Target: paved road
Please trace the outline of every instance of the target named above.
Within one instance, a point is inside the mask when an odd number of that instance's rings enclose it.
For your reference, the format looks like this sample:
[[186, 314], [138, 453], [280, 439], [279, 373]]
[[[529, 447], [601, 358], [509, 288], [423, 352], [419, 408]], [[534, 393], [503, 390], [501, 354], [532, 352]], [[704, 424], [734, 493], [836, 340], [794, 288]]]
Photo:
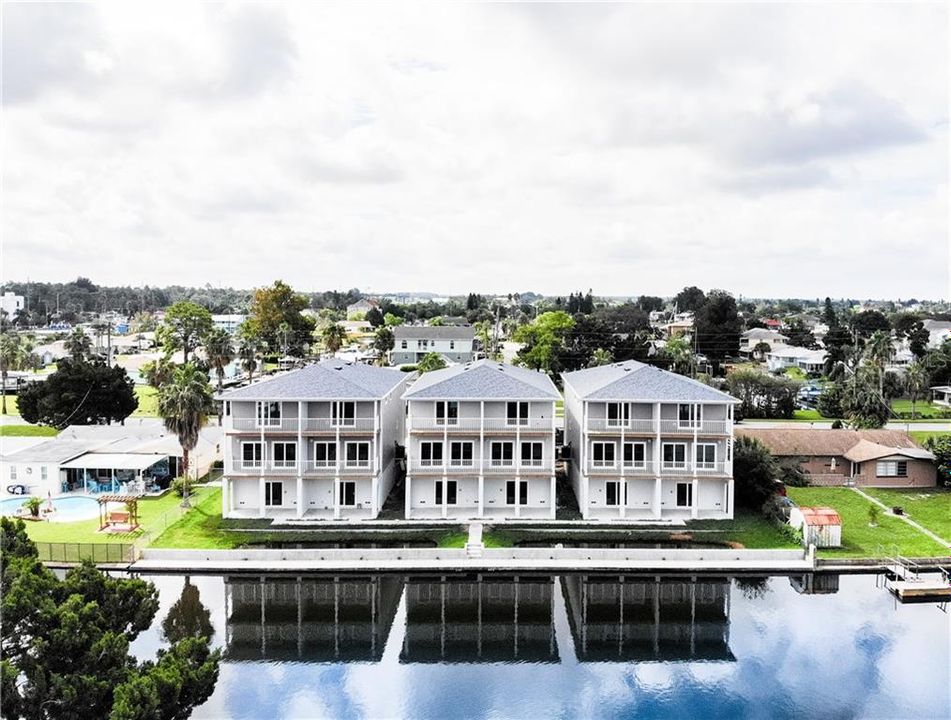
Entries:
[[[789, 428], [812, 429], [830, 429], [832, 424], [830, 421], [809, 422], [792, 421], [745, 420], [735, 426], [739, 428]], [[894, 430], [913, 431], [928, 431], [951, 432], [951, 421], [919, 422], [901, 422], [897, 421], [887, 423], [885, 428]]]

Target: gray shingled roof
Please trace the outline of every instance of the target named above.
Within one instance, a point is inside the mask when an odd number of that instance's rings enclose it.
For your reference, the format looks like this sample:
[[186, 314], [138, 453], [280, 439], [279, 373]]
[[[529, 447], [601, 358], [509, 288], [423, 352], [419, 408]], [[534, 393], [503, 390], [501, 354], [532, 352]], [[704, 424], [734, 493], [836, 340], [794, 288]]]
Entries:
[[398, 341], [415, 339], [440, 340], [462, 339], [469, 340], [474, 339], [474, 328], [470, 326], [404, 326], [393, 327], [394, 339]]
[[24, 449], [5, 457], [6, 461], [13, 464], [22, 463], [61, 463], [97, 449], [101, 450], [115, 440], [91, 439], [84, 439], [80, 440], [53, 438], [37, 445]]
[[547, 400], [560, 399], [560, 394], [548, 376], [540, 372], [488, 360], [480, 360], [474, 362], [425, 373], [418, 378], [402, 397], [407, 400], [420, 399], [502, 399], [523, 400], [542, 399]]
[[357, 400], [382, 398], [406, 378], [406, 374], [396, 369], [376, 367], [333, 359], [314, 364], [223, 393], [219, 398], [225, 400], [313, 400], [336, 399]]
[[565, 385], [571, 387], [582, 400], [654, 401], [703, 402], [740, 402], [731, 396], [692, 379], [639, 362], [632, 360], [561, 374]]

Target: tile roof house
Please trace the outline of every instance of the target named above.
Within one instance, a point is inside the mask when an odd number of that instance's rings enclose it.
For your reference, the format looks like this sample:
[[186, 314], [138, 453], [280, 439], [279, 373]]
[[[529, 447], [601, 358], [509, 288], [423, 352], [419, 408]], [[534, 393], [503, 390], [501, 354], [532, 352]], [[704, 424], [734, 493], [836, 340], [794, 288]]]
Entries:
[[555, 403], [561, 397], [550, 378], [542, 373], [489, 360], [482, 360], [422, 374], [402, 396], [407, 403], [407, 461], [405, 511], [406, 518], [555, 518]]
[[740, 401], [703, 383], [632, 360], [563, 374], [565, 402], [565, 439], [570, 478], [583, 517], [601, 519], [732, 518], [733, 509], [732, 448], [733, 406]]
[[736, 429], [736, 435], [755, 438], [761, 442], [778, 458], [799, 460], [802, 469], [809, 474], [810, 483], [816, 485], [854, 485], [872, 487], [933, 487], [937, 481], [933, 454], [915, 444], [906, 432], [894, 430], [805, 429], [791, 428], [740, 428]]
[[374, 367], [333, 358], [223, 393], [225, 440], [223, 490], [223, 516], [332, 519], [370, 519], [376, 517], [397, 476], [396, 446], [403, 436], [403, 404], [400, 397], [411, 375], [394, 369]]

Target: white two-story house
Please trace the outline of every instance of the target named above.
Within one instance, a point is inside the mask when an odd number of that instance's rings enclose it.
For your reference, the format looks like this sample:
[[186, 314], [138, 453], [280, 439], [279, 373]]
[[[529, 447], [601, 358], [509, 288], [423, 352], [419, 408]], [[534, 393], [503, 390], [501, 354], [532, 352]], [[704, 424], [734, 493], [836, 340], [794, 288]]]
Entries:
[[393, 327], [394, 346], [390, 353], [390, 364], [395, 365], [416, 364], [429, 353], [436, 353], [442, 356], [450, 363], [462, 364], [473, 360], [474, 327], [468, 326], [407, 326]]
[[547, 374], [487, 360], [483, 360], [426, 373], [416, 379], [403, 396], [407, 403], [407, 468], [405, 488], [405, 518], [499, 519], [506, 518], [554, 518], [556, 509], [555, 474], [555, 401], [561, 397]]
[[697, 381], [634, 361], [628, 361], [563, 374], [565, 405], [565, 442], [570, 460], [570, 478], [584, 519], [730, 519], [733, 515], [732, 447], [734, 398]]
[[398, 370], [327, 360], [222, 394], [225, 437], [223, 491], [223, 517], [266, 517], [312, 519], [375, 519], [397, 476], [396, 447], [404, 435], [404, 411], [401, 396], [409, 375]]

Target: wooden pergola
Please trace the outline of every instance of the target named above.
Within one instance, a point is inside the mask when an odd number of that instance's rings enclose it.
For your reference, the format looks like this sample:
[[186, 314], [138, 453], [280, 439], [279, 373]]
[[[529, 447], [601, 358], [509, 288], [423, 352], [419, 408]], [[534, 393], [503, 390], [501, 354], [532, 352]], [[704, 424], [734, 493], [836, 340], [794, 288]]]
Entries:
[[[139, 528], [138, 502], [140, 495], [107, 494], [98, 496], [100, 526], [100, 530], [117, 525], [128, 525], [128, 530], [131, 531]], [[108, 503], [121, 503], [125, 504], [125, 509], [109, 511]]]

